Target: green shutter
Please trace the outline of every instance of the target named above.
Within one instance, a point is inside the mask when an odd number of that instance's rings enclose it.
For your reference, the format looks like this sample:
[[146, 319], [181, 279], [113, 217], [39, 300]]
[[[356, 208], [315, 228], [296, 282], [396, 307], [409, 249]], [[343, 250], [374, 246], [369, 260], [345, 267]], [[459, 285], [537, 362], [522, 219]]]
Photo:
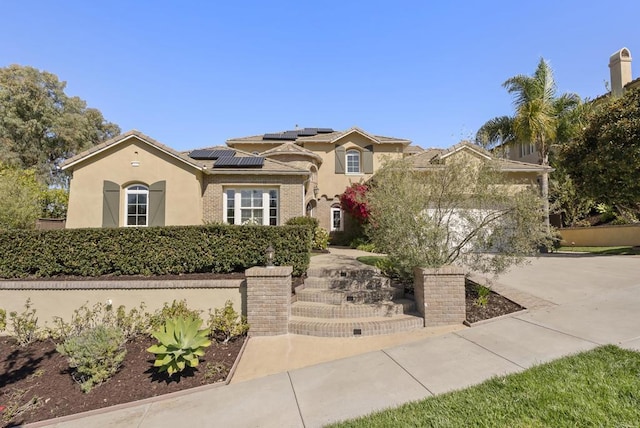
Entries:
[[165, 226], [165, 203], [166, 185], [166, 181], [160, 181], [149, 185], [149, 226]]
[[342, 146], [336, 146], [335, 149], [335, 173], [338, 174], [344, 174], [345, 172], [345, 162], [346, 152], [344, 147]]
[[362, 158], [363, 172], [366, 174], [371, 174], [374, 172], [373, 167], [373, 145], [369, 145], [369, 146], [364, 147], [364, 150], [362, 154]]
[[120, 186], [116, 183], [109, 181], [103, 181], [103, 204], [102, 227], [119, 227]]

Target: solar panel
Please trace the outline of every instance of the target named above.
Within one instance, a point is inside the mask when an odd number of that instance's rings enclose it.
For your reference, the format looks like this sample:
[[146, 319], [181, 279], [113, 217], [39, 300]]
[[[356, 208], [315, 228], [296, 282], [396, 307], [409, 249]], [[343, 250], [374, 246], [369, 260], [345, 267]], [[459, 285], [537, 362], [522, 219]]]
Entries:
[[264, 163], [264, 157], [221, 157], [214, 163], [213, 168], [225, 168], [236, 167], [240, 168], [257, 167], [261, 167]]
[[210, 157], [213, 151], [211, 150], [192, 150], [194, 151], [190, 152], [188, 156], [192, 158], [197, 160], [204, 159], [210, 159]]
[[269, 134], [264, 134], [263, 136], [263, 140], [294, 140], [297, 138], [296, 135], [294, 135], [283, 133], [271, 133]]
[[331, 128], [317, 128], [317, 132], [320, 133], [331, 133], [335, 131]]
[[314, 136], [318, 133], [317, 128], [305, 128], [298, 131], [298, 136]]
[[235, 156], [235, 151], [222, 149], [223, 150], [199, 149], [200, 150], [195, 150], [189, 153], [189, 157], [196, 160], [215, 160], [222, 157], [231, 157]]

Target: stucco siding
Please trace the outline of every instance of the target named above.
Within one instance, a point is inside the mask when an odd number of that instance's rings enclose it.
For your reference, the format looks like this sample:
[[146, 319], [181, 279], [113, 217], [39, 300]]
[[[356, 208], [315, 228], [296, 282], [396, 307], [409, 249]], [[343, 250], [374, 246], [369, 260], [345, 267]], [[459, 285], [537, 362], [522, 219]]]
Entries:
[[[166, 181], [165, 206], [165, 225], [193, 225], [202, 223], [202, 203], [201, 199], [202, 173], [196, 169], [173, 157], [135, 138], [131, 138], [125, 142], [95, 155], [75, 166], [70, 184], [70, 196], [66, 228], [102, 227], [103, 193], [103, 184], [105, 180], [117, 183], [120, 187], [119, 225], [124, 226], [126, 209], [124, 191], [127, 186], [140, 183], [147, 186], [159, 181]], [[137, 161], [140, 166], [132, 166], [132, 161]]]

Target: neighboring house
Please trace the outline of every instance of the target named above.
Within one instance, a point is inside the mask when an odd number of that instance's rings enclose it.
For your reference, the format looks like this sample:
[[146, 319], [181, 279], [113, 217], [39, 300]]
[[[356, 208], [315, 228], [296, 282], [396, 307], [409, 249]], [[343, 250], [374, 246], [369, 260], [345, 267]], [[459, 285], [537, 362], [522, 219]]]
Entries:
[[[610, 91], [594, 99], [593, 103], [600, 103], [612, 95], [618, 97], [628, 90], [640, 87], [640, 78], [633, 79], [631, 65], [632, 58], [628, 48], [622, 48], [610, 56], [609, 62], [610, 76]], [[503, 147], [499, 147], [493, 150], [504, 152], [504, 156], [508, 159], [524, 162], [538, 163], [538, 154], [535, 149], [535, 145], [531, 143], [519, 143]]]
[[249, 223], [279, 226], [292, 217], [304, 215], [304, 197], [302, 189], [310, 174], [308, 170], [227, 147], [218, 147], [193, 151], [188, 155], [174, 150], [137, 131], [129, 131], [65, 161], [62, 168], [71, 174], [69, 203], [66, 228], [174, 225], [194, 225], [208, 222]]

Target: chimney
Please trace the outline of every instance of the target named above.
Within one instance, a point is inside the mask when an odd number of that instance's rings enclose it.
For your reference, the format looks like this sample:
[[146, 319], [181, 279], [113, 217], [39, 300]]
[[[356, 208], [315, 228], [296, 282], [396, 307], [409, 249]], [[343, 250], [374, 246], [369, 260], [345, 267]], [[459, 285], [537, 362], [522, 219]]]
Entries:
[[611, 55], [609, 64], [611, 84], [611, 91], [614, 97], [618, 97], [623, 94], [624, 86], [632, 81], [631, 64], [631, 57], [630, 52], [627, 48], [623, 48]]

